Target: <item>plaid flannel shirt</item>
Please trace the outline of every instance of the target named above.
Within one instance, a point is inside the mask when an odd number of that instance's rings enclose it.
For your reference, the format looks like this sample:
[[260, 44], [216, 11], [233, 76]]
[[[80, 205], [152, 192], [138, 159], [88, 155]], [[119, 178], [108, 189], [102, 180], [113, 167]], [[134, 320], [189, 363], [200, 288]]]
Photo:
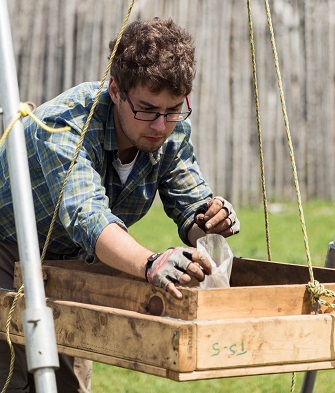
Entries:
[[[125, 229], [136, 222], [149, 211], [158, 189], [166, 214], [176, 222], [181, 240], [188, 245], [187, 232], [192, 223], [195, 210], [212, 196], [212, 191], [202, 177], [193, 149], [190, 137], [191, 129], [189, 121], [177, 123], [175, 129], [159, 150], [153, 154], [158, 163], [154, 166], [147, 153], [140, 152], [134, 167], [128, 178], [123, 186], [112, 164], [118, 157], [113, 115], [113, 103], [108, 93], [107, 84], [99, 97], [98, 103], [81, 147], [79, 155], [68, 179], [49, 245], [48, 251], [64, 257], [75, 255], [79, 249], [84, 249], [90, 255], [94, 255], [95, 244], [103, 229], [110, 223], [116, 223]], [[42, 250], [49, 229], [56, 202], [61, 190], [63, 182], [76, 149], [99, 86], [100, 82], [87, 82], [68, 90], [38, 108], [35, 114], [44, 122], [54, 128], [70, 126], [72, 131], [57, 133], [49, 133], [40, 128], [31, 118], [24, 118], [24, 125], [39, 243]], [[6, 142], [0, 148], [0, 164], [2, 175], [0, 182], [0, 239], [12, 243], [17, 242], [6, 152]]]

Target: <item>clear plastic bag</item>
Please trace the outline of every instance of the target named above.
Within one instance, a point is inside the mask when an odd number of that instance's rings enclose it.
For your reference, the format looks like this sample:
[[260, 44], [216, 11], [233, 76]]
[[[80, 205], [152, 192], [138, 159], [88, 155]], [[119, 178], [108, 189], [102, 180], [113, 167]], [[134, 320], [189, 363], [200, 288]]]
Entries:
[[229, 284], [233, 260], [233, 254], [225, 238], [220, 235], [214, 234], [208, 234], [197, 241], [197, 250], [200, 252], [210, 260], [212, 264], [212, 273], [210, 276], [206, 276], [204, 281], [200, 285], [200, 289], [221, 288], [229, 287]]

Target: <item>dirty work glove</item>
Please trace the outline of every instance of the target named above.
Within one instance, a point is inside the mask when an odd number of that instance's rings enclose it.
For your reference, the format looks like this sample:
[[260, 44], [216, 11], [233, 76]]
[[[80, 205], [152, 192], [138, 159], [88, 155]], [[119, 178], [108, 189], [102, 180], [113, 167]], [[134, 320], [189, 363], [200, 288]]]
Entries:
[[[181, 247], [176, 248], [171, 248], [161, 254], [154, 254], [150, 257], [148, 259], [145, 276], [147, 281], [152, 284], [166, 289], [170, 283], [176, 284], [174, 283], [186, 284], [191, 280], [190, 276], [194, 277], [200, 282], [204, 280], [206, 274], [211, 274], [211, 265], [210, 261], [199, 253], [196, 249]], [[180, 279], [184, 275], [183, 280]]]
[[[235, 211], [231, 203], [226, 200], [220, 196], [216, 196], [199, 207], [196, 211], [194, 215], [194, 222], [203, 230], [207, 233], [214, 233], [219, 234], [226, 237], [239, 233], [240, 229], [240, 223], [238, 219]], [[207, 225], [211, 222], [211, 230]]]

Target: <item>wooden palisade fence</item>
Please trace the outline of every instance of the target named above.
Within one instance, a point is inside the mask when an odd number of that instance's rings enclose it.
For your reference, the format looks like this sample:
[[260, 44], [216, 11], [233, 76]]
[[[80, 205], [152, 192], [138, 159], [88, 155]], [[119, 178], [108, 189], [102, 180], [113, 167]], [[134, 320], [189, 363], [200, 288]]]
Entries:
[[[197, 45], [197, 75], [191, 99], [192, 107], [193, 140], [203, 173], [217, 194], [222, 194], [236, 204], [260, 203], [261, 197], [259, 154], [253, 94], [246, 0], [137, 0], [130, 19], [172, 16], [176, 21], [191, 32]], [[270, 3], [290, 125], [302, 194], [304, 199], [320, 198], [335, 200], [334, 154], [335, 122], [335, 77], [335, 0], [313, 2], [304, 0], [272, 0]], [[108, 42], [118, 33], [128, 6], [127, 0], [34, 0], [10, 0], [9, 5], [18, 72], [21, 99], [32, 101], [38, 105], [72, 86], [84, 81], [101, 79], [107, 64]], [[268, 197], [273, 201], [283, 201], [293, 198], [294, 189], [269, 35], [263, 0], [252, 1], [255, 46], [257, 63], [266, 176]]]

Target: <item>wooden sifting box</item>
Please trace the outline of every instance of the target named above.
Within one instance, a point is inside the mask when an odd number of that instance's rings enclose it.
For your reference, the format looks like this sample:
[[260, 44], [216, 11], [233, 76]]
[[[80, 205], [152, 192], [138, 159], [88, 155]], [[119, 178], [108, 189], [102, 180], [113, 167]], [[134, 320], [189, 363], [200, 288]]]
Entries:
[[[308, 268], [304, 266], [234, 257], [230, 288], [216, 289], [182, 288], [183, 300], [177, 300], [161, 289], [116, 271], [103, 264], [88, 265], [80, 261], [45, 261], [43, 265], [47, 303], [53, 310], [58, 348], [60, 352], [180, 381], [298, 371], [330, 369], [335, 365], [335, 339], [334, 334], [335, 316], [330, 309], [321, 309], [317, 316], [311, 309], [310, 298], [306, 288], [309, 278]], [[21, 315], [24, 308], [24, 296], [21, 296], [10, 324], [12, 342], [24, 343]], [[15, 293], [1, 290], [0, 295], [0, 336], [4, 338], [5, 324]], [[335, 292], [335, 270], [327, 268], [313, 268], [314, 278]], [[15, 288], [21, 287], [22, 279], [18, 263], [15, 270]]]

